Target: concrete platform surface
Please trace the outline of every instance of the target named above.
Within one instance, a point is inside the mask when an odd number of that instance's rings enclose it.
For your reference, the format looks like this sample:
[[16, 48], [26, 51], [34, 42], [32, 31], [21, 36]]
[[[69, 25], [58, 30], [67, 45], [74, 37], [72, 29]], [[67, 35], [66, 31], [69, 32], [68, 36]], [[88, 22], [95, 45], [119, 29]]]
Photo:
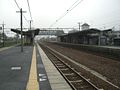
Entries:
[[0, 51], [0, 90], [26, 90], [26, 86], [28, 79], [30, 67], [32, 57], [32, 53], [33, 47], [31, 46], [24, 46], [24, 52], [21, 52], [20, 48], [18, 45], [17, 47], [13, 47], [8, 49], [3, 49], [5, 50]]
[[45, 69], [47, 73], [48, 78], [51, 86], [52, 90], [73, 90], [71, 88], [65, 80], [61, 75], [59, 72], [52, 63], [41, 48], [37, 43], [37, 45], [38, 49], [41, 56], [42, 61], [45, 67]]
[[34, 46], [34, 49], [33, 46], [24, 46], [23, 51], [24, 52], [21, 52], [21, 48], [20, 46], [16, 46], [2, 49], [0, 51], [0, 90], [36, 90], [72, 90], [71, 88], [52, 63], [48, 58], [44, 52], [43, 51], [38, 44]]

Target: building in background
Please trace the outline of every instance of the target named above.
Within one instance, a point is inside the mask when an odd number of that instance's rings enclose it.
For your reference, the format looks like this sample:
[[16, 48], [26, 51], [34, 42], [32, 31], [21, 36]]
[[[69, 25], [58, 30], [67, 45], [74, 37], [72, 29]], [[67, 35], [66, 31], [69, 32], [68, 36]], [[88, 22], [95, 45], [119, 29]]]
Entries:
[[99, 35], [99, 45], [111, 45], [109, 46], [113, 45], [113, 33], [112, 29], [108, 29], [106, 30], [102, 30]]
[[85, 22], [82, 26], [81, 24], [81, 29], [84, 30], [88, 30], [90, 27], [90, 25], [86, 23]]
[[115, 31], [111, 32], [113, 33], [113, 44], [116, 46], [120, 46], [120, 31]]
[[59, 36], [58, 39], [60, 42], [72, 43], [77, 44], [93, 45], [100, 45], [105, 46], [103, 45], [107, 46], [105, 45], [112, 46], [120, 46], [120, 31], [114, 31], [111, 29], [104, 30], [100, 30], [95, 28], [91, 28], [91, 29], [84, 30], [77, 32], [70, 33], [63, 35]]

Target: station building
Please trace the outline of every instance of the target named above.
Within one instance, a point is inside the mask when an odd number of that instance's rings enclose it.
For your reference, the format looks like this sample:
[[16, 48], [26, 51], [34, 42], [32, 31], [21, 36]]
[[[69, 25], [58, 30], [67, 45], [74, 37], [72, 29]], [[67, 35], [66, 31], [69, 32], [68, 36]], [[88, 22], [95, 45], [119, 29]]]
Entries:
[[92, 28], [90, 29], [85, 30], [74, 32], [75, 33], [70, 33], [59, 36], [58, 37], [58, 41], [61, 42], [69, 43], [78, 44], [94, 45], [120, 45], [120, 40], [119, 42], [120, 39], [119, 37], [118, 39], [118, 34], [116, 38], [114, 33], [116, 33], [111, 30], [113, 29], [102, 30], [102, 31], [98, 29], [94, 28]]
[[113, 38], [114, 45], [119, 46], [120, 46], [120, 31], [113, 31], [113, 35], [114, 39]]

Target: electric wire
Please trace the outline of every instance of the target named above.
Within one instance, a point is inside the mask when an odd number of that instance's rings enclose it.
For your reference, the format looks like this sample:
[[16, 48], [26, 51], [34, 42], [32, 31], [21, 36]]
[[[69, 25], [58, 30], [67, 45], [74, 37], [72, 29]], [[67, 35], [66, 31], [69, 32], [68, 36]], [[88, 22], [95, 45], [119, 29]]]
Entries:
[[29, 0], [27, 0], [28, 6], [29, 11], [31, 19], [32, 21], [32, 16], [30, 8]]
[[54, 25], [61, 19], [69, 12], [65, 12], [62, 16], [57, 19], [54, 23], [50, 25], [50, 27], [54, 27], [52, 26]]
[[[68, 11], [70, 11], [70, 9], [80, 0], [78, 0], [74, 2], [74, 5], [73, 3], [69, 9], [67, 9], [67, 10], [63, 15], [56, 20], [57, 23], [60, 19], [62, 19], [67, 13], [68, 15]], [[54, 25], [53, 23], [50, 27]]]
[[[72, 7], [80, 0], [77, 0], [74, 4], [73, 3], [69, 9], [67, 9], [67, 10], [61, 17], [56, 20], [58, 21], [64, 17], [65, 15], [69, 13], [69, 10], [70, 12], [73, 8]], [[75, 7], [74, 6], [74, 8], [75, 8]], [[72, 9], [71, 10], [71, 8], [72, 8]]]
[[[20, 11], [20, 9], [21, 9], [18, 4], [16, 0], [14, 0], [16, 4]], [[27, 18], [23, 15], [24, 19], [28, 22]]]
[[54, 25], [67, 14], [69, 10], [70, 9], [80, 0], [78, 0], [74, 2], [74, 5], [73, 3], [69, 9], [67, 9], [67, 11], [60, 17], [52, 24], [49, 26], [52, 27]]
[[16, 0], [14, 0], [18, 8], [20, 9], [20, 8]]
[[82, 0], [79, 2], [68, 11], [71, 11], [81, 3], [85, 0]]
[[[64, 17], [71, 11], [81, 3], [82, 3], [83, 0], [79, 1], [81, 0], [78, 0], [76, 1], [71, 5], [69, 9], [67, 9], [67, 11], [60, 17], [52, 24], [51, 23], [50, 27], [54, 27], [52, 26], [54, 25], [60, 20]], [[76, 3], [77, 3], [77, 4], [76, 5]]]
[[79, 0], [78, 0], [74, 2], [68, 10], [72, 8]]

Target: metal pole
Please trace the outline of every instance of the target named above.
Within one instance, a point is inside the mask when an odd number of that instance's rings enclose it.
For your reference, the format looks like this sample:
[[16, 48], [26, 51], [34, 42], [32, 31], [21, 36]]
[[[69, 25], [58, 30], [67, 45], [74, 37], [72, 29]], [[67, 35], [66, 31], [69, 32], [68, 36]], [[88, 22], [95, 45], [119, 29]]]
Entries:
[[30, 20], [30, 29], [31, 31], [32, 21], [34, 20]]
[[4, 24], [5, 26], [4, 21], [2, 25], [3, 29], [3, 48], [5, 46], [5, 42], [4, 31]]
[[100, 47], [101, 43], [101, 33], [100, 31], [98, 38], [98, 44]]
[[78, 23], [79, 25], [79, 32], [80, 30], [80, 22]]
[[23, 30], [22, 26], [23, 25], [22, 21], [23, 23], [22, 18], [22, 14], [26, 12], [27, 11], [22, 11], [22, 7], [20, 10], [21, 11], [15, 11], [19, 13], [20, 13], [20, 20], [21, 32], [21, 52], [23, 52], [23, 31], [22, 28]]
[[22, 7], [20, 10], [21, 19], [20, 17], [21, 21], [20, 25], [21, 27], [21, 52], [23, 52], [23, 38], [22, 25]]
[[31, 19], [30, 21], [30, 31], [31, 29]]
[[4, 22], [3, 24], [3, 48], [4, 46]]

